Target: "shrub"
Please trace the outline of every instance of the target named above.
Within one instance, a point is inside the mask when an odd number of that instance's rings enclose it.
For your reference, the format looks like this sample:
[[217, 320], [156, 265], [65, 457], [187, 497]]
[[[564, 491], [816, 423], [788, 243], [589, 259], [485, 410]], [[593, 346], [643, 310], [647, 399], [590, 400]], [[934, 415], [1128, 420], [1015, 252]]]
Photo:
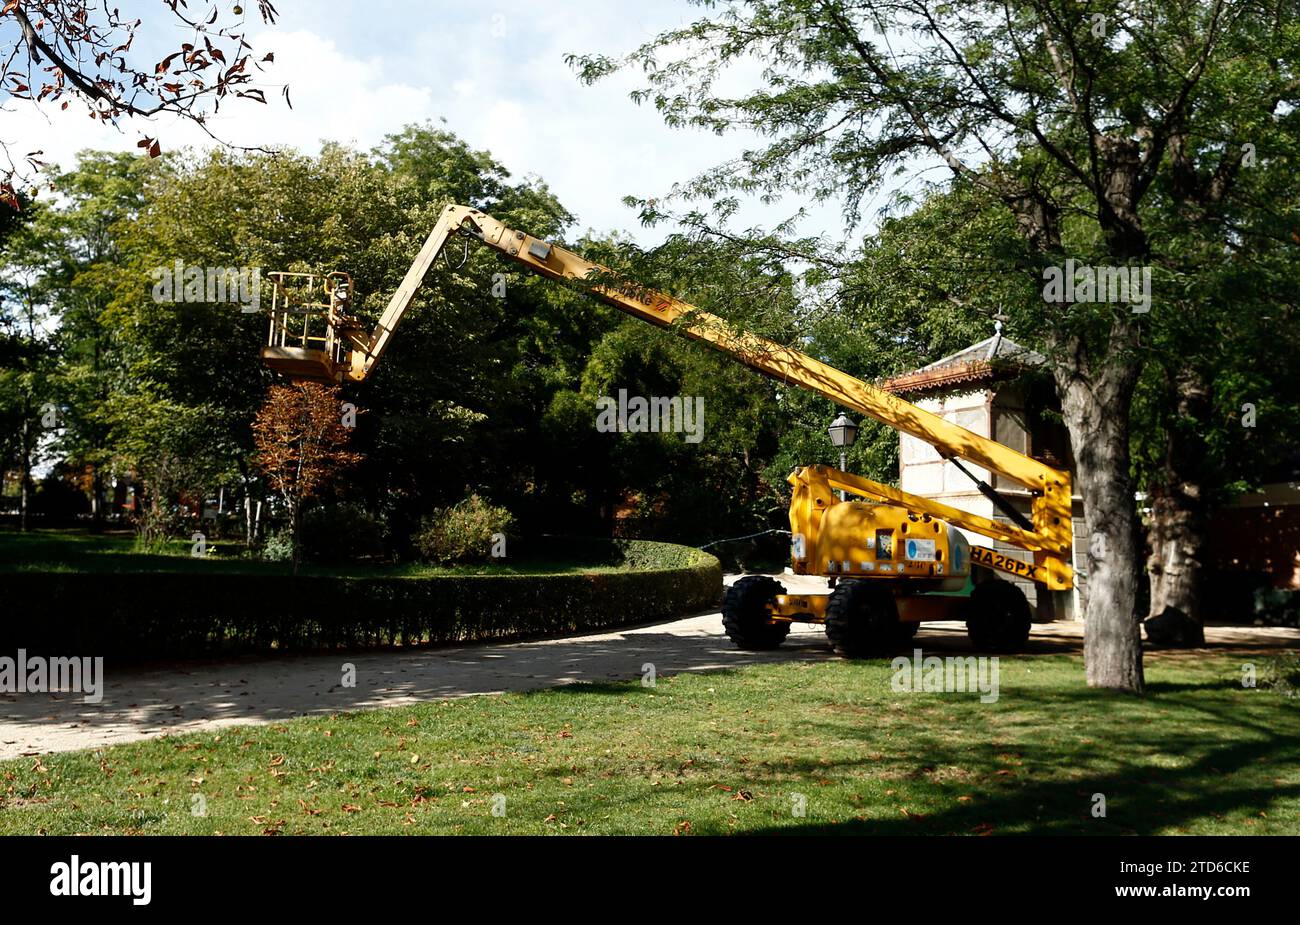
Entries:
[[1288, 589], [1281, 589], [1270, 587], [1261, 587], [1254, 591], [1254, 604], [1256, 623], [1262, 625], [1300, 627], [1300, 592]]
[[337, 564], [377, 559], [384, 557], [383, 525], [380, 519], [355, 503], [345, 502], [320, 506], [307, 511], [303, 516], [300, 538], [303, 556], [309, 561], [325, 564]]
[[397, 644], [432, 644], [531, 637], [594, 630], [690, 613], [718, 604], [722, 571], [716, 558], [693, 548], [648, 542], [602, 543], [610, 561], [643, 566], [643, 570], [547, 575], [439, 575], [421, 578], [301, 576], [201, 571], [178, 573], [0, 573], [0, 593], [19, 618], [0, 622], [0, 652], [24, 649], [30, 654], [103, 656], [120, 662], [223, 654]]
[[1293, 652], [1283, 652], [1268, 658], [1261, 680], [1261, 686], [1266, 689], [1270, 689], [1287, 697], [1294, 698], [1300, 693], [1300, 656]]
[[427, 561], [440, 564], [460, 564], [486, 561], [491, 558], [494, 534], [510, 534], [514, 526], [514, 517], [505, 507], [493, 506], [474, 494], [451, 507], [438, 510], [424, 520], [413, 541], [421, 556]]
[[293, 544], [291, 532], [286, 529], [268, 534], [262, 544], [260, 555], [263, 560], [277, 562], [287, 562], [292, 560], [293, 554]]

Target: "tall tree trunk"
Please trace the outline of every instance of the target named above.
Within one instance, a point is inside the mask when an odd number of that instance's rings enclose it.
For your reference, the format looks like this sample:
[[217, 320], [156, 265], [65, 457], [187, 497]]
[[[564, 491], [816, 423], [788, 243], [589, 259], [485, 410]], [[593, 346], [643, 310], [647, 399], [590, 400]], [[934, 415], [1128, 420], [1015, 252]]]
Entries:
[[[1088, 686], [1142, 693], [1144, 685], [1140, 629], [1136, 613], [1140, 555], [1130, 470], [1129, 426], [1132, 397], [1141, 367], [1138, 332], [1134, 318], [1120, 307], [1110, 320], [1106, 345], [1090, 350], [1087, 337], [1067, 327], [1049, 332], [1046, 339], [1053, 356], [1053, 371], [1076, 462], [1076, 482], [1083, 497], [1089, 549], [1083, 599], [1085, 626], [1085, 672]], [[1140, 144], [1124, 134], [1096, 134], [1093, 139], [1100, 160], [1090, 193], [1096, 198], [1097, 217], [1111, 260], [1119, 267], [1147, 257], [1148, 244], [1137, 209], [1142, 162]], [[1026, 242], [1050, 262], [1063, 260], [1060, 207], [1036, 189], [1013, 186], [1003, 192], [1003, 200], [1016, 217], [1019, 232]]]
[[1200, 625], [1203, 621], [1201, 599], [1206, 552], [1207, 517], [1199, 485], [1182, 482], [1171, 487], [1161, 485], [1150, 493], [1151, 510], [1148, 535], [1149, 546], [1147, 563], [1151, 593], [1149, 616], [1157, 616], [1172, 606]]
[[1210, 392], [1205, 378], [1197, 368], [1185, 367], [1166, 379], [1170, 393], [1166, 405], [1175, 412], [1166, 427], [1167, 445], [1160, 478], [1150, 486], [1149, 544], [1147, 565], [1151, 589], [1149, 616], [1157, 616], [1170, 607], [1176, 608], [1199, 625], [1203, 623], [1201, 600], [1206, 554], [1208, 524], [1203, 467], [1205, 448], [1200, 425], [1209, 410]]
[[104, 519], [105, 493], [104, 481], [101, 467], [96, 463], [92, 463], [92, 489], [91, 493], [92, 515], [92, 530], [97, 533], [103, 531]]
[[292, 574], [296, 576], [299, 571], [301, 556], [300, 525], [301, 527], [300, 505], [290, 500], [290, 522], [292, 557]]
[[[102, 465], [97, 461], [92, 464], [92, 528], [95, 533], [103, 530], [106, 502], [106, 492]], [[100, 332], [103, 328], [97, 328], [97, 333], [93, 340], [93, 353], [92, 370], [96, 377], [100, 377], [102, 352]], [[103, 442], [100, 426], [97, 422], [91, 429], [91, 445], [95, 460], [99, 460]], [[100, 402], [106, 404], [109, 398], [109, 393], [105, 383], [100, 390]]]
[[251, 554], [255, 543], [252, 491], [252, 478], [244, 458], [239, 458], [237, 464], [243, 488], [245, 520], [245, 552]]
[[1104, 375], [1093, 377], [1083, 370], [1058, 366], [1056, 376], [1064, 420], [1070, 434], [1076, 462], [1076, 476], [1084, 504], [1088, 546], [1085, 606], [1085, 669], [1088, 686], [1142, 693], [1144, 682], [1140, 630], [1137, 612], [1139, 547], [1132, 486], [1129, 475], [1129, 405], [1137, 368], [1124, 368], [1121, 361], [1112, 360]]
[[22, 430], [20, 473], [20, 532], [27, 532], [29, 528], [29, 513], [31, 496], [32, 450], [30, 415], [25, 413]]

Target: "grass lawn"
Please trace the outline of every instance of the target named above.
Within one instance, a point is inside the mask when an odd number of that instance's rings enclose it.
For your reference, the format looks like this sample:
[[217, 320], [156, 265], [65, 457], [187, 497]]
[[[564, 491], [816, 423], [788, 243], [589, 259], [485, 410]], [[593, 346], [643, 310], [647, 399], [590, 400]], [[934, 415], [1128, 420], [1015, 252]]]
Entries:
[[[0, 573], [11, 572], [145, 573], [206, 571], [223, 573], [292, 574], [290, 562], [270, 562], [242, 557], [240, 544], [218, 540], [208, 543], [209, 555], [200, 558], [191, 555], [191, 543], [182, 539], [169, 542], [161, 551], [140, 552], [133, 532], [120, 531], [97, 534], [81, 530], [34, 530], [27, 533], [0, 529]], [[443, 574], [520, 575], [611, 572], [625, 570], [629, 566], [581, 563], [570, 559], [529, 558], [517, 561], [447, 568], [424, 564], [315, 566], [303, 563], [299, 575], [422, 577]]]
[[[1085, 689], [1080, 658], [1062, 655], [1002, 659], [1000, 700], [982, 705], [977, 694], [893, 693], [887, 661], [794, 663], [661, 678], [653, 689], [633, 683], [582, 685], [536, 693], [474, 698], [166, 738], [97, 751], [24, 758], [0, 764], [0, 833], [640, 833], [821, 832], [912, 834], [1300, 833], [1300, 699], [1239, 687], [1240, 665], [1252, 656], [1164, 653], [1148, 657], [1149, 695], [1137, 699]], [[1107, 817], [1091, 816], [1095, 793], [1106, 795]], [[504, 816], [493, 816], [493, 794], [505, 795]], [[192, 815], [196, 794], [206, 800], [206, 816]], [[792, 813], [798, 793], [806, 800], [806, 816]]]

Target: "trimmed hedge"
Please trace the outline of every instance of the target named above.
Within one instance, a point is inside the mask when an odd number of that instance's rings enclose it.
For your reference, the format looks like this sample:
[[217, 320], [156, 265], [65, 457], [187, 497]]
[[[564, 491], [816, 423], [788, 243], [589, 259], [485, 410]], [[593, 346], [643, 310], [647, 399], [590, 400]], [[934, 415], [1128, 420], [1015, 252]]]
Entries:
[[721, 596], [721, 568], [717, 558], [693, 548], [653, 541], [564, 541], [604, 563], [629, 565], [629, 571], [548, 575], [482, 575], [417, 577], [302, 577], [260, 574], [148, 573], [0, 573], [0, 589], [7, 618], [0, 622], [0, 654], [23, 648], [30, 654], [103, 656], [124, 660], [160, 659], [233, 653], [325, 649], [396, 644], [432, 644], [531, 637], [595, 630], [688, 613], [716, 604]]

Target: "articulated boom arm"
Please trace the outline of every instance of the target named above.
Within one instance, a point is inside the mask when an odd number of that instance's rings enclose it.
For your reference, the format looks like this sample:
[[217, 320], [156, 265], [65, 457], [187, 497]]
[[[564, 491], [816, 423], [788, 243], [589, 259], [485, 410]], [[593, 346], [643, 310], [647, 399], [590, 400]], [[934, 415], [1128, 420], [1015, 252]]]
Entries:
[[[1032, 529], [1025, 529], [973, 515], [903, 491], [837, 471], [833, 484], [863, 496], [902, 505], [1033, 552], [1041, 581], [1054, 590], [1071, 588], [1070, 549], [1072, 540], [1070, 475], [972, 432], [796, 350], [736, 328], [721, 318], [661, 292], [630, 284], [623, 286], [595, 285], [591, 294], [635, 317], [662, 326], [676, 325], [687, 336], [707, 343], [774, 379], [806, 388], [843, 407], [871, 417], [934, 446], [946, 458], [963, 459], [1024, 485], [1032, 494]], [[365, 379], [381, 356], [427, 272], [453, 234], [468, 233], [534, 273], [558, 280], [583, 280], [612, 275], [611, 271], [562, 247], [509, 228], [481, 211], [460, 205], [448, 205], [394, 294], [370, 338], [352, 337], [353, 347], [343, 375], [354, 381]]]

